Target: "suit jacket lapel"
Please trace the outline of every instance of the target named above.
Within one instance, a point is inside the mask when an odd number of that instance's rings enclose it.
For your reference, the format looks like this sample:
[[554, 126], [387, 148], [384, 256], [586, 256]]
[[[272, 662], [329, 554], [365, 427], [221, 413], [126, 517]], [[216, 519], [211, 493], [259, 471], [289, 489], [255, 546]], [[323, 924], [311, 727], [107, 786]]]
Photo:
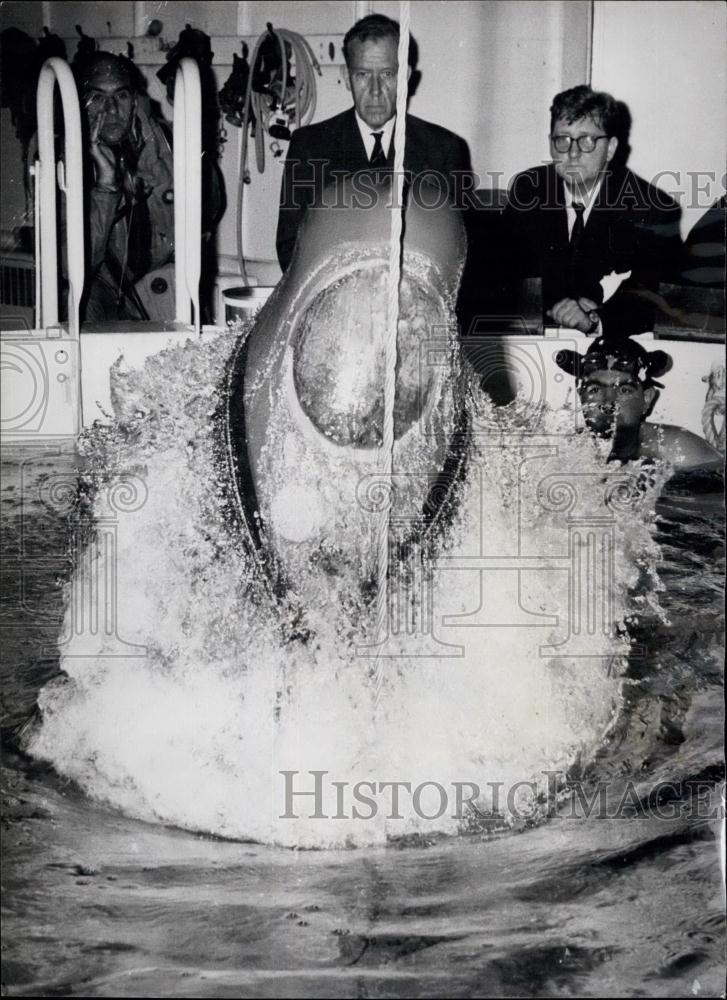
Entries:
[[351, 108], [343, 117], [341, 136], [340, 159], [341, 163], [351, 172], [365, 169], [369, 163], [362, 137], [355, 116], [354, 108]]
[[[407, 115], [405, 129], [405, 169], [416, 175], [433, 165], [427, 161], [426, 153], [422, 145], [421, 136], [411, 120], [411, 116]], [[393, 134], [387, 158], [387, 167], [393, 169], [395, 156], [395, 143]]]
[[[406, 134], [405, 139], [405, 167], [408, 167], [412, 162], [412, 153], [411, 144], [412, 138], [410, 132], [408, 116], [405, 129]], [[393, 131], [386, 163], [387, 167], [393, 170], [395, 159], [395, 128]]]
[[583, 250], [591, 256], [604, 260], [609, 259], [613, 251], [613, 228], [622, 210], [615, 197], [619, 189], [620, 178], [608, 170], [604, 178], [584, 231], [582, 243]]
[[[566, 252], [569, 245], [569, 239], [567, 217], [565, 207], [564, 182], [557, 174], [553, 166], [549, 165], [547, 169], [551, 173], [546, 179], [547, 189], [545, 193], [546, 202], [543, 210], [544, 218], [544, 234], [546, 243], [554, 250]], [[549, 204], [551, 190], [554, 194], [556, 208], [550, 209]]]

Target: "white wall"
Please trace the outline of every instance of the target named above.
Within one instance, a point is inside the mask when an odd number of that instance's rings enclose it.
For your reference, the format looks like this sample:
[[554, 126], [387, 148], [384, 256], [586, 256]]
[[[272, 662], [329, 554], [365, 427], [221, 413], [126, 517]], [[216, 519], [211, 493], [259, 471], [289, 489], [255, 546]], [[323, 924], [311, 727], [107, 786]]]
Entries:
[[[515, 172], [542, 160], [547, 153], [548, 106], [554, 92], [586, 78], [589, 4], [586, 0], [472, 0], [468, 2], [420, 0], [412, 4], [411, 29], [419, 45], [420, 87], [410, 106], [413, 114], [444, 125], [463, 136], [470, 145], [473, 163], [484, 187], [504, 186]], [[362, 9], [353, 2], [251, 2], [201, 3], [190, 0], [166, 4], [145, 0], [141, 2], [74, 2], [37, 4], [49, 18], [51, 28], [68, 40], [69, 56], [74, 52], [77, 23], [103, 47], [124, 50], [126, 36], [143, 33], [152, 17], [163, 21], [163, 39], [173, 42], [187, 21], [211, 34], [215, 59], [213, 64], [220, 87], [230, 72], [234, 36], [246, 36], [250, 44], [265, 28], [266, 21], [310, 36], [333, 35], [340, 39]], [[274, 238], [282, 163], [267, 153], [265, 172], [261, 176], [251, 162], [252, 183], [245, 190], [245, 245], [250, 257], [275, 259]], [[235, 256], [235, 208], [239, 170], [239, 130], [230, 125], [221, 163], [227, 186], [229, 207], [220, 227], [218, 245], [223, 254]], [[343, 84], [340, 65], [325, 66], [318, 81], [317, 121], [350, 106], [350, 97]], [[164, 57], [158, 52], [152, 60], [137, 42], [135, 57], [147, 76], [153, 97], [163, 96], [155, 74]], [[399, 2], [370, 3], [371, 9], [398, 17]]]
[[[410, 108], [412, 113], [442, 125], [462, 135], [469, 143], [474, 168], [480, 177], [482, 187], [504, 187], [514, 174], [543, 160], [548, 154], [549, 107], [553, 96], [564, 88], [587, 81], [590, 4], [581, 0], [427, 0], [416, 0], [411, 6], [411, 32], [418, 42], [422, 82]], [[399, 3], [385, 0], [373, 4], [375, 10], [397, 18]]]
[[727, 131], [724, 124], [727, 104], [727, 6], [720, 0], [684, 0], [678, 3], [656, 0], [648, 3], [629, 0], [596, 0], [594, 7], [593, 86], [613, 93], [629, 105], [633, 119], [630, 167], [646, 179], [658, 178], [657, 185], [678, 198], [683, 209], [682, 228], [684, 235], [710, 204], [724, 193], [727, 158]]
[[[411, 10], [411, 30], [419, 45], [421, 84], [411, 104], [412, 113], [450, 128], [467, 139], [483, 187], [505, 186], [514, 173], [547, 159], [548, 107], [555, 92], [588, 79], [592, 3], [578, 0], [414, 0]], [[595, 1], [593, 82], [630, 103], [634, 118], [632, 163], [637, 171], [650, 178], [659, 170], [679, 169], [684, 181], [687, 169], [723, 173], [725, 161], [725, 9], [720, 0], [676, 3]], [[187, 21], [211, 34], [219, 87], [230, 73], [232, 55], [244, 35], [252, 44], [268, 22], [312, 36], [342, 36], [367, 5], [347, 0], [276, 2], [213, 2], [144, 0], [88, 3], [51, 1], [1, 4], [2, 27], [15, 24], [37, 34], [42, 19], [67, 40], [72, 55], [78, 23], [102, 45], [123, 52], [128, 36], [136, 36], [137, 59], [149, 80], [152, 95], [163, 96], [155, 74], [165, 57], [158, 51], [146, 56], [138, 38], [153, 17], [163, 21], [163, 39], [172, 43]], [[252, 183], [246, 187], [245, 234], [248, 255], [275, 260], [274, 239], [282, 161], [268, 154], [263, 176], [251, 165]], [[230, 125], [221, 163], [226, 182], [229, 206], [218, 233], [223, 265], [234, 266], [239, 129]], [[342, 83], [340, 65], [324, 66], [318, 85], [317, 121], [349, 106], [350, 98]], [[8, 198], [3, 186], [2, 229], [15, 208], [16, 183]], [[703, 211], [704, 195], [692, 206], [685, 189], [686, 226]], [[399, 4], [393, 0], [381, 0], [367, 6], [396, 18]], [[274, 280], [277, 264], [266, 269]], [[662, 185], [675, 191], [672, 180]]]

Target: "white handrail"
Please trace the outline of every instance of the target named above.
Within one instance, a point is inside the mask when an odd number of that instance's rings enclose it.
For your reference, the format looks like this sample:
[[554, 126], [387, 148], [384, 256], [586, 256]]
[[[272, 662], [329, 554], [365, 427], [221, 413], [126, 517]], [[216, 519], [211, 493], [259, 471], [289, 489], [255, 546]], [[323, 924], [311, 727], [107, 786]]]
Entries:
[[46, 328], [58, 325], [56, 194], [56, 168], [54, 142], [54, 90], [57, 81], [60, 90], [64, 125], [64, 150], [65, 160], [63, 188], [66, 200], [66, 249], [69, 286], [68, 307], [68, 327], [71, 335], [78, 336], [80, 302], [84, 284], [83, 181], [81, 119], [77, 90], [71, 69], [65, 61], [57, 57], [50, 57], [43, 66], [39, 77], [37, 97], [38, 143], [40, 177], [35, 179], [40, 186], [40, 252], [36, 251], [36, 263], [41, 277], [40, 326]]
[[[39, 158], [36, 175], [40, 204], [36, 263], [40, 278], [39, 326], [47, 328], [58, 324], [58, 293], [57, 278], [58, 260], [56, 214], [56, 167], [54, 141], [54, 89], [57, 81], [61, 93], [65, 138], [65, 158], [62, 184], [66, 199], [66, 247], [69, 287], [68, 312], [69, 332], [78, 335], [80, 302], [83, 291], [85, 266], [83, 226], [83, 164], [80, 109], [75, 81], [67, 62], [53, 56], [45, 62], [40, 74], [37, 95], [38, 139]], [[201, 273], [201, 90], [198, 65], [191, 58], [183, 58], [176, 75], [173, 127], [174, 133], [174, 185], [176, 321], [189, 325], [194, 317], [195, 332], [201, 332], [199, 289]]]
[[40, 263], [41, 259], [40, 198], [40, 162], [37, 158], [34, 164], [29, 171], [33, 181], [33, 203], [35, 259], [34, 274], [35, 295], [34, 302], [34, 329], [40, 328], [42, 323], [41, 312], [41, 304], [42, 300], [41, 291], [41, 270]]
[[175, 79], [173, 127], [174, 151], [174, 184], [176, 320], [186, 324], [192, 323], [192, 310], [197, 334], [201, 332], [199, 289], [201, 270], [201, 112], [201, 89], [198, 65], [190, 58], [182, 58]]

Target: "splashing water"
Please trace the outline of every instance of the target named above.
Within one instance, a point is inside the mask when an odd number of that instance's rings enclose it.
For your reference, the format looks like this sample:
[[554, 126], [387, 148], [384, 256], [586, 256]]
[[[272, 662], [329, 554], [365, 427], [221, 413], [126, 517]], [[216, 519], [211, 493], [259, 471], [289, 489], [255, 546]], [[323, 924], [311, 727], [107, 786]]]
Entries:
[[[300, 629], [300, 609], [273, 601], [231, 515], [218, 442], [223, 375], [235, 338], [225, 333], [209, 344], [191, 343], [151, 358], [142, 372], [116, 373], [118, 426], [89, 432], [84, 442], [96, 529], [69, 587], [62, 651], [63, 677], [44, 687], [39, 700], [43, 721], [29, 734], [27, 749], [79, 783], [88, 794], [140, 817], [224, 836], [292, 846], [323, 847], [380, 843], [391, 837], [472, 830], [473, 817], [501, 816], [503, 824], [538, 820], [554, 790], [546, 772], [561, 772], [593, 755], [616, 715], [630, 641], [623, 623], [647, 603], [658, 610], [651, 521], [658, 480], [606, 466], [597, 441], [573, 431], [573, 412], [537, 413], [520, 401], [501, 411], [470, 394], [471, 444], [454, 516], [423, 564], [411, 553], [393, 587], [402, 627], [392, 634], [381, 701], [374, 711], [371, 655], [373, 609], [361, 566], [371, 539], [360, 535], [361, 512], [340, 512], [336, 545], [297, 563], [294, 588], [306, 620]], [[78, 609], [88, 606], [90, 580], [115, 582], [115, 627], [93, 629]], [[478, 812], [453, 808], [466, 782], [478, 785]], [[574, 575], [591, 572], [596, 583], [581, 602]], [[403, 782], [395, 809], [387, 782]]]

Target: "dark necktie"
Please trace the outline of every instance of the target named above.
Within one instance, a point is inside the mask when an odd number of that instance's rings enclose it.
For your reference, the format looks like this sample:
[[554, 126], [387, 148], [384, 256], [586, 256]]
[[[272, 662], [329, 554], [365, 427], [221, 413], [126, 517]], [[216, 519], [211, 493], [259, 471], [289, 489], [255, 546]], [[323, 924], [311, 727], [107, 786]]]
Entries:
[[576, 256], [584, 231], [584, 218], [585, 206], [580, 203], [574, 202], [572, 206], [576, 214], [570, 238], [571, 256]]
[[378, 168], [386, 165], [386, 157], [384, 154], [381, 140], [383, 135], [383, 131], [371, 133], [375, 140], [374, 145], [370, 159], [370, 166]]
[[129, 176], [129, 186], [132, 190], [132, 195], [129, 199], [129, 208], [127, 236], [127, 269], [135, 280], [147, 273], [151, 267], [151, 225], [150, 212], [142, 178]]
[[[579, 248], [584, 232], [584, 218], [585, 206], [580, 203], [574, 202], [572, 206], [576, 214], [576, 216], [571, 233], [569, 253], [571, 286], [576, 286], [576, 277], [578, 261]], [[575, 294], [575, 287], [573, 289]]]

